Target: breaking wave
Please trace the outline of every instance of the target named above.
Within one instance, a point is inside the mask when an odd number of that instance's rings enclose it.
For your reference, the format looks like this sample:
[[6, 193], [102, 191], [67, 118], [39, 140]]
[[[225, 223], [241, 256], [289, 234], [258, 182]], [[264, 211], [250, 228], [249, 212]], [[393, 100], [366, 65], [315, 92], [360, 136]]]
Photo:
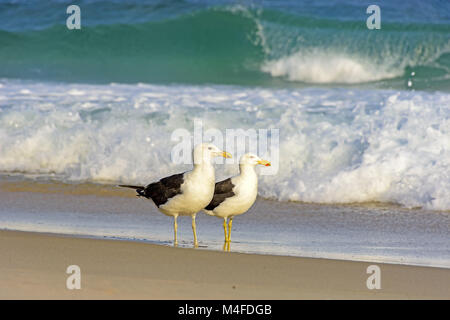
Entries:
[[[223, 131], [229, 128], [280, 129], [278, 171], [276, 175], [261, 176], [260, 195], [282, 201], [301, 201], [321, 203], [343, 203], [376, 201], [397, 203], [409, 207], [422, 207], [439, 210], [450, 210], [450, 97], [449, 93], [409, 91], [345, 89], [286, 89], [242, 88], [226, 86], [205, 86], [121, 85], [117, 84], [101, 85], [39, 83], [22, 81], [2, 80], [0, 84], [0, 171], [7, 174], [42, 175], [55, 179], [70, 181], [145, 183], [187, 168], [170, 162], [171, 148], [179, 142], [170, 140], [173, 131], [179, 128], [191, 130], [195, 119], [202, 119], [206, 128], [216, 128]], [[218, 179], [237, 173], [236, 165], [217, 165]]]

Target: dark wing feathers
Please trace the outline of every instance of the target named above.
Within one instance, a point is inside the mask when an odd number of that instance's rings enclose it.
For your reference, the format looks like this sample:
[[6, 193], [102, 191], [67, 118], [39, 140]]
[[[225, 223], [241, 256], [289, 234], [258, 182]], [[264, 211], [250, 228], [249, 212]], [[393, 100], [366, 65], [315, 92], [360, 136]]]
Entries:
[[165, 187], [169, 189], [175, 189], [180, 188], [181, 185], [184, 181], [184, 173], [179, 173], [181, 174], [177, 174], [167, 177], [166, 177], [160, 180], [160, 183]]
[[152, 200], [158, 207], [164, 204], [171, 198], [177, 195], [182, 193], [181, 186], [184, 181], [184, 173], [180, 173], [164, 178], [157, 182], [151, 183], [145, 187], [136, 188], [138, 195]]
[[236, 194], [232, 191], [235, 185], [231, 182], [231, 178], [226, 179], [226, 180], [219, 182], [215, 184], [215, 189], [213, 198], [211, 201], [205, 209], [208, 210], [213, 210], [228, 198], [233, 196]]
[[233, 185], [230, 178], [227, 179], [222, 181], [215, 184], [215, 189], [214, 194], [221, 194], [228, 193], [232, 192], [232, 191], [234, 187], [234, 183]]
[[[145, 187], [140, 186], [122, 185], [120, 186], [136, 189], [138, 195], [152, 200], [158, 207], [166, 203], [171, 198], [181, 193], [181, 186], [184, 182], [184, 173], [177, 174], [164, 178], [159, 181], [150, 184]], [[231, 178], [226, 179], [215, 184], [215, 189], [213, 198], [209, 204], [205, 209], [208, 210], [213, 210], [228, 198], [235, 195], [232, 189], [236, 186], [231, 182]]]
[[143, 189], [145, 188], [143, 186], [129, 185], [119, 185], [119, 187], [122, 187], [134, 189], [136, 190]]

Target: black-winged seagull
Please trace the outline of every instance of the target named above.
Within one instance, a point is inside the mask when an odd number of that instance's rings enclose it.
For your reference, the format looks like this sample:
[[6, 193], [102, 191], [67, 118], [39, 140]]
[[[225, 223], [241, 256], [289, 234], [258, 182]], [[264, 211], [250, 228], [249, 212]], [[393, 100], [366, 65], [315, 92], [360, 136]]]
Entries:
[[166, 177], [157, 182], [152, 183], [146, 186], [121, 185], [119, 186], [135, 189], [140, 197], [144, 197], [148, 199], [152, 199], [155, 204], [162, 213], [174, 217], [174, 246], [178, 246], [177, 235], [177, 217], [190, 215], [192, 218], [192, 226], [194, 237], [194, 246], [198, 247], [195, 218], [196, 218], [196, 213], [205, 208], [212, 199], [214, 194], [215, 172], [214, 168], [211, 162], [212, 158], [220, 156], [227, 158], [232, 158], [229, 153], [222, 151], [212, 144], [208, 143], [203, 143], [196, 146], [193, 151], [194, 168], [190, 171]]
[[[257, 196], [258, 180], [255, 170], [255, 165], [271, 166], [270, 162], [262, 159], [252, 153], [247, 153], [240, 157], [240, 174], [215, 184], [215, 189], [213, 198], [210, 203], [206, 206], [204, 210], [207, 214], [220, 218], [224, 220], [223, 224], [225, 237], [224, 250], [226, 243], [229, 251], [229, 245], [231, 241], [231, 235], [232, 221], [234, 216], [240, 215], [248, 211], [255, 201]], [[230, 218], [228, 225], [228, 233], [227, 230], [227, 219]]]

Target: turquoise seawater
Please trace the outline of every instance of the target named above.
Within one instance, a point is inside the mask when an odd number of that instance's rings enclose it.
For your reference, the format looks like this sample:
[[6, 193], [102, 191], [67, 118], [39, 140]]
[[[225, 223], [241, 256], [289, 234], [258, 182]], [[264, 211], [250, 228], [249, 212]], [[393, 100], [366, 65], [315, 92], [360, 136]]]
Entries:
[[81, 30], [67, 30], [66, 25], [66, 9], [71, 1], [20, 1], [0, 0], [0, 77], [91, 83], [168, 83], [201, 84], [205, 83], [294, 87], [311, 85], [322, 86], [336, 85], [404, 89], [448, 90], [450, 86], [450, 3], [446, 1], [378, 1], [381, 11], [381, 30], [369, 30], [366, 25], [366, 8], [373, 2], [348, 0], [344, 1], [111, 1], [85, 0], [77, 2], [81, 9]]

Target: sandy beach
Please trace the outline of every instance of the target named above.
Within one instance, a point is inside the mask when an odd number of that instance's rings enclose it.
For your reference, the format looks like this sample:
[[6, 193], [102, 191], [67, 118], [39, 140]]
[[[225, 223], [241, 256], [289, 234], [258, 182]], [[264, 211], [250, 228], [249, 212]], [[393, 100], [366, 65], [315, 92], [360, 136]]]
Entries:
[[[24, 232], [0, 231], [0, 299], [318, 299], [450, 299], [450, 270], [446, 269], [384, 264], [377, 264], [382, 271], [381, 290], [368, 290], [366, 286], [366, 270], [370, 263], [262, 255], [218, 252], [185, 248], [176, 248], [136, 242], [90, 239]], [[67, 267], [75, 264], [81, 268], [81, 290], [70, 290], [66, 289]]]
[[[380, 215], [390, 217], [384, 208], [380, 211], [360, 212], [354, 208], [339, 208], [289, 204], [282, 206], [259, 200], [253, 211], [237, 220], [231, 252], [221, 252], [222, 243], [220, 225], [213, 217], [199, 216], [200, 249], [192, 249], [189, 219], [181, 220], [181, 242], [178, 248], [171, 247], [171, 220], [155, 211], [150, 203], [135, 198], [132, 192], [109, 185], [81, 184], [65, 184], [51, 181], [36, 182], [10, 178], [0, 181], [0, 219], [1, 223], [0, 240], [0, 299], [450, 299], [450, 268], [413, 266], [375, 262], [364, 262], [287, 256], [287, 242], [297, 240], [292, 236], [280, 241], [282, 233], [290, 232], [287, 226], [297, 223], [293, 232], [302, 239], [293, 245], [303, 247], [314, 240], [314, 234], [307, 231], [328, 222], [328, 229], [318, 229], [319, 237], [325, 238], [331, 228], [338, 233], [347, 232], [332, 221], [334, 216], [347, 219], [351, 228], [365, 228], [364, 223], [350, 224], [355, 217], [370, 224], [375, 223], [368, 217]], [[66, 268], [71, 265], [78, 265], [81, 270], [81, 290], [66, 289]], [[369, 290], [366, 285], [368, 265], [378, 265], [381, 270], [381, 290]], [[340, 236], [329, 240], [343, 246], [352, 238], [340, 240]], [[386, 231], [390, 220], [382, 220], [377, 222]], [[394, 211], [393, 216], [401, 223], [402, 211]], [[430, 215], [423, 212], [422, 217], [429, 219]], [[394, 230], [401, 230], [393, 223]], [[439, 219], [448, 219], [445, 214]], [[253, 251], [260, 254], [244, 253]], [[436, 224], [443, 225], [438, 219]]]

